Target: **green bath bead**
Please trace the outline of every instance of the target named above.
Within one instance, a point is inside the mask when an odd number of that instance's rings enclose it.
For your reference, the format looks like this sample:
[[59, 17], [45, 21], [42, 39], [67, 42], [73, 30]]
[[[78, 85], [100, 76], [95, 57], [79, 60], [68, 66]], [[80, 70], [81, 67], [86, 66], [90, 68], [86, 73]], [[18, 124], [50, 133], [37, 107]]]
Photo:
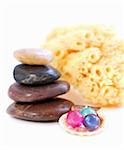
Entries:
[[97, 115], [96, 111], [93, 109], [89, 107], [84, 107], [86, 108], [83, 108], [80, 112], [84, 117], [90, 114], [92, 114]]

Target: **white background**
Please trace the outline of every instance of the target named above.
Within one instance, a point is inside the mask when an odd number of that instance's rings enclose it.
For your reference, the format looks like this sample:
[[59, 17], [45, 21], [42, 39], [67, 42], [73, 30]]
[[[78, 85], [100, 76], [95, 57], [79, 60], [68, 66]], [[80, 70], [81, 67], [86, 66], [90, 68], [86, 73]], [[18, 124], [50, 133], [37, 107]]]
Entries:
[[0, 114], [0, 150], [42, 150], [47, 150], [45, 149], [54, 150], [62, 150], [66, 149], [71, 150], [75, 149], [76, 150], [84, 149], [101, 150], [105, 149], [112, 150], [120, 150], [124, 149], [124, 143], [122, 142], [124, 138], [124, 114], [123, 109], [117, 109], [108, 111], [108, 128], [102, 133], [96, 136], [90, 137], [81, 137], [73, 136], [65, 132], [61, 129], [57, 123], [47, 124], [38, 123], [34, 123], [17, 120], [12, 118], [6, 114], [6, 108], [13, 102], [8, 98], [7, 93], [8, 87], [14, 82], [12, 74], [14, 66], [19, 63], [13, 58], [13, 51], [17, 49], [29, 47], [39, 47], [44, 40], [47, 34], [53, 27], [65, 25], [85, 23], [113, 25], [111, 26], [115, 26], [119, 35], [124, 37], [124, 6], [121, 0], [79, 0], [42, 0], [38, 1], [36, 0], [32, 1], [20, 0], [22, 1], [14, 0], [5, 1], [0, 0], [0, 55], [0, 68], [1, 66], [0, 75]]

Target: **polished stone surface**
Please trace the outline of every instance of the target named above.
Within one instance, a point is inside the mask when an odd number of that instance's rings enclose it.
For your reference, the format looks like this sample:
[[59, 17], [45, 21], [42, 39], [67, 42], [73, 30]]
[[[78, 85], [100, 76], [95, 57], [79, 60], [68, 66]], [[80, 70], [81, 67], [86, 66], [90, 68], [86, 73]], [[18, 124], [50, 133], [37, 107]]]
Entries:
[[48, 64], [52, 61], [53, 57], [53, 56], [52, 52], [46, 49], [34, 48], [27, 48], [29, 49], [24, 49], [16, 50], [14, 53], [15, 58], [19, 61], [24, 64], [33, 65], [39, 65]]
[[44, 102], [30, 103], [17, 103], [15, 102], [8, 107], [7, 112], [12, 116], [16, 118], [21, 119], [32, 121], [41, 121], [45, 122], [52, 121], [59, 121], [57, 120], [61, 117], [60, 116], [69, 111], [70, 111], [71, 107], [72, 107], [73, 103], [65, 99], [57, 98], [53, 98], [55, 99], [50, 99]]
[[59, 78], [60, 78], [61, 74], [54, 68], [52, 66], [46, 65], [38, 65], [40, 66], [29, 65], [19, 64], [21, 65], [17, 65], [14, 69], [13, 74], [14, 78], [16, 81], [17, 82], [21, 84], [32, 85], [39, 85], [51, 83]]
[[47, 99], [55, 97], [59, 95], [61, 95], [69, 91], [70, 87], [70, 86], [67, 82], [63, 81], [56, 81], [50, 84], [39, 86], [32, 86], [34, 87], [30, 86], [23, 85], [16, 83], [12, 84], [9, 89], [8, 92], [9, 97], [15, 101], [18, 102], [28, 102], [43, 101]]

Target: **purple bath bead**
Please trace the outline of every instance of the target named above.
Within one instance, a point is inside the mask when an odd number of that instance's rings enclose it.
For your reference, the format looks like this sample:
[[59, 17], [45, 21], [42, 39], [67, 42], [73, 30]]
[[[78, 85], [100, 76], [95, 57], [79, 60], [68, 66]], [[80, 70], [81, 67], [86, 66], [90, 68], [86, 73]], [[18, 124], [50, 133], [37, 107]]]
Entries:
[[86, 128], [90, 131], [93, 131], [97, 129], [98, 128], [99, 128], [101, 121], [99, 117], [97, 115], [93, 114], [88, 114], [90, 115], [85, 116], [83, 124], [84, 124], [85, 128]]

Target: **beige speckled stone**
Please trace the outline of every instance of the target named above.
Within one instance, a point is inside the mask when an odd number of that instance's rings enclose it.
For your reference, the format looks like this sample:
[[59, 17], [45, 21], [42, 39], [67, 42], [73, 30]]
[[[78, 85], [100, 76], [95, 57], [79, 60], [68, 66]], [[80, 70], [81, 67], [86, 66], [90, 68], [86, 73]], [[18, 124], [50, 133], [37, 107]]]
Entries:
[[24, 64], [33, 65], [41, 65], [50, 63], [53, 57], [53, 56], [52, 52], [47, 50], [48, 49], [36, 49], [31, 48], [27, 49], [24, 49], [16, 50], [14, 53], [15, 58], [19, 61]]

